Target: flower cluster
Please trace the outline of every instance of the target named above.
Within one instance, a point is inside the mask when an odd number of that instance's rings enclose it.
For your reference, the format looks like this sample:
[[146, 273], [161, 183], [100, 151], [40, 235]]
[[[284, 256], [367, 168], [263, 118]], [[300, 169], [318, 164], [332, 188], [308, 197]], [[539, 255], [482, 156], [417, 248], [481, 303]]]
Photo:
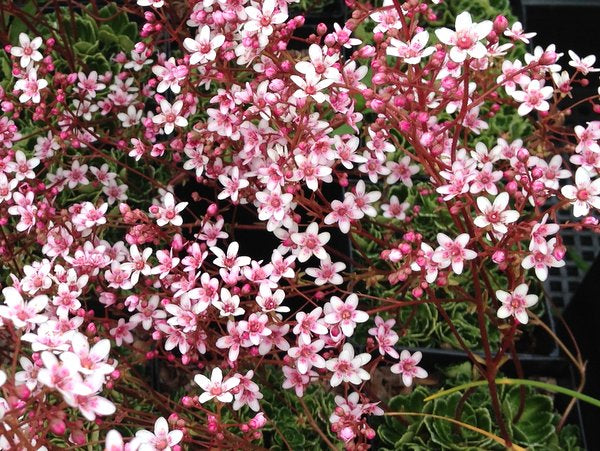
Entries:
[[[436, 2], [391, 2], [372, 8], [349, 0], [356, 7], [348, 23], [319, 28], [307, 40], [304, 55], [287, 49], [304, 18], [290, 15], [288, 0], [174, 2], [139, 0], [129, 8], [138, 12], [142, 24], [138, 43], [111, 56], [109, 71], [94, 70], [94, 65], [71, 65], [54, 38], [21, 33], [17, 43], [5, 47], [12, 64], [12, 77], [0, 89], [0, 252], [10, 284], [3, 289], [0, 307], [0, 340], [12, 342], [0, 376], [0, 449], [18, 449], [25, 436], [40, 449], [57, 436], [77, 446], [88, 443], [81, 417], [100, 425], [105, 416], [116, 426], [102, 435], [107, 450], [225, 447], [226, 439], [255, 441], [268, 420], [262, 409], [264, 371], [277, 371], [281, 388], [302, 397], [311, 384], [325, 384], [337, 392], [330, 428], [350, 449], [362, 449], [375, 436], [367, 417], [385, 413], [366, 386], [380, 369], [407, 388], [428, 376], [422, 354], [404, 349], [394, 311], [428, 301], [443, 309], [444, 297], [471, 304], [495, 327], [511, 330], [528, 322], [528, 310], [538, 302], [529, 275], [546, 281], [549, 269], [564, 266], [566, 250], [559, 233], [565, 226], [598, 230], [595, 213], [600, 207], [600, 120], [574, 128], [572, 143], [558, 150], [547, 133], [560, 118], [559, 102], [567, 99], [571, 86], [596, 71], [594, 58], [570, 54], [574, 76], [563, 73], [555, 47], [539, 48], [520, 59], [506, 56], [515, 44], [533, 36], [500, 16], [475, 24], [467, 11], [458, 15], [454, 28], [431, 29]], [[143, 386], [128, 374], [150, 360], [183, 377], [185, 396], [163, 403], [152, 421], [129, 407], [126, 394]], [[540, 129], [529, 136], [489, 136], [489, 121], [501, 108], [531, 119]], [[419, 227], [422, 198], [432, 199], [449, 221], [433, 230]], [[337, 243], [367, 239], [379, 248], [380, 262], [345, 254]], [[119, 425], [129, 415], [155, 432], [141, 429], [129, 435]], [[378, 298], [367, 291], [373, 283], [384, 283], [393, 295]], [[571, 207], [575, 222], [559, 224], [557, 211]], [[375, 26], [368, 42], [354, 35], [360, 25]], [[28, 421], [37, 414], [34, 399], [45, 404], [46, 420]], [[371, 234], [373, 224], [384, 229], [384, 235]], [[251, 420], [238, 420], [250, 410]]]

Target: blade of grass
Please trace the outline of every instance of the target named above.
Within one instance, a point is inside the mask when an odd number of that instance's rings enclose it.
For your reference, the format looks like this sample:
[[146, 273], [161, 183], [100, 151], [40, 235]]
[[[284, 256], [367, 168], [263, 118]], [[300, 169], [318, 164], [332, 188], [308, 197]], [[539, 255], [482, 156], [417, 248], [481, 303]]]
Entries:
[[[523, 379], [500, 378], [495, 380], [495, 383], [499, 385], [523, 385], [543, 389], [547, 391], [564, 394], [593, 405], [600, 408], [600, 400], [591, 397], [582, 393], [560, 386], [539, 381], [535, 381]], [[444, 390], [438, 392], [425, 398], [425, 401], [430, 401], [452, 393], [473, 387], [477, 387], [487, 385], [488, 381], [482, 380], [480, 381], [475, 381], [463, 384]]]
[[478, 433], [513, 451], [526, 451], [526, 449], [515, 444], [508, 446], [504, 439], [492, 433], [472, 425], [460, 421], [453, 418], [433, 414], [416, 412], [390, 412], [384, 414], [387, 416], [421, 416], [450, 422], [464, 428]]

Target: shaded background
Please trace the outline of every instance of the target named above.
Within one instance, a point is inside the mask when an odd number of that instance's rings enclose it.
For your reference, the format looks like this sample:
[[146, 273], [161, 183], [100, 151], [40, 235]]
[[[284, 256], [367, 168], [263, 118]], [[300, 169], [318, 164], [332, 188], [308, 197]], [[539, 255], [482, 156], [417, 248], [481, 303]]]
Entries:
[[[581, 57], [593, 54], [600, 58], [599, 32], [600, 28], [600, 0], [511, 0], [513, 11], [518, 15], [527, 31], [534, 31], [538, 33], [532, 41], [532, 46], [556, 44], [557, 51], [566, 53], [559, 62], [566, 68], [569, 60], [567, 50], [572, 50]], [[564, 318], [571, 328], [581, 349], [582, 355], [588, 360], [587, 369], [587, 381], [584, 392], [592, 397], [600, 398], [600, 265], [598, 240], [596, 238], [584, 245], [585, 249], [579, 248], [580, 254], [587, 253], [584, 257], [591, 265], [581, 284], [576, 283], [579, 277], [573, 277], [570, 284], [570, 292], [566, 292]], [[581, 402], [580, 408], [582, 414], [588, 450], [600, 450], [600, 409]], [[592, 120], [600, 120], [600, 116], [593, 113], [590, 104], [584, 104], [567, 119], [572, 124], [583, 124]], [[593, 74], [589, 77], [590, 85], [585, 88], [579, 86], [572, 91], [575, 99], [597, 94], [598, 74]], [[581, 245], [583, 241], [581, 234], [576, 237], [576, 244]], [[563, 330], [562, 337], [566, 343], [570, 342]], [[599, 60], [595, 67], [599, 67]]]

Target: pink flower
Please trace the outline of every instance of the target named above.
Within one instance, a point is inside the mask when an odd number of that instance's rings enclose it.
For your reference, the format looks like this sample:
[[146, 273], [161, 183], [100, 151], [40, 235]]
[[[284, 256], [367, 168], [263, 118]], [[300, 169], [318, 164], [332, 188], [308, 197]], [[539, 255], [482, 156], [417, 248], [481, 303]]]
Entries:
[[318, 226], [316, 222], [312, 222], [303, 233], [298, 233], [298, 232], [291, 234], [291, 240], [298, 245], [296, 252], [299, 262], [305, 262], [313, 255], [321, 260], [326, 259], [328, 255], [323, 246], [330, 240], [330, 234], [327, 232], [318, 233]]
[[36, 37], [32, 40], [30, 40], [29, 36], [24, 33], [19, 33], [19, 42], [20, 46], [12, 46], [10, 50], [11, 55], [15, 56], [20, 58], [20, 67], [25, 68], [29, 65], [31, 61], [37, 62], [42, 60], [42, 54], [38, 50], [41, 46], [43, 41], [41, 37]]
[[20, 150], [17, 150], [14, 157], [15, 161], [13, 162], [9, 162], [6, 168], [8, 172], [14, 172], [16, 180], [18, 181], [26, 179], [33, 179], [36, 175], [33, 169], [39, 165], [40, 161], [38, 158], [33, 158], [27, 159], [26, 155]]
[[78, 185], [86, 185], [90, 183], [86, 176], [88, 169], [88, 165], [85, 164], [81, 165], [78, 160], [73, 161], [69, 170], [64, 171], [64, 176], [68, 181], [68, 185], [70, 189], [74, 188]]
[[346, 264], [339, 262], [332, 263], [330, 259], [328, 258], [320, 261], [320, 268], [306, 268], [306, 274], [314, 278], [315, 278], [315, 285], [321, 286], [327, 283], [335, 285], [339, 285], [343, 282], [343, 278], [339, 273], [345, 269], [346, 269]]
[[565, 265], [565, 261], [561, 259], [557, 259], [553, 254], [556, 243], [556, 238], [552, 238], [544, 245], [539, 246], [531, 250], [531, 253], [524, 258], [522, 262], [522, 267], [526, 269], [534, 268], [536, 275], [540, 281], [544, 281], [547, 279], [549, 267], [561, 267]]
[[229, 197], [233, 202], [237, 202], [239, 197], [239, 191], [249, 186], [249, 181], [244, 178], [240, 178], [239, 169], [236, 165], [230, 170], [228, 175], [222, 174], [218, 177], [219, 182], [223, 185], [225, 189], [218, 194], [217, 198], [221, 200]]
[[368, 334], [375, 336], [378, 344], [380, 354], [383, 356], [387, 353], [392, 357], [398, 359], [399, 355], [393, 346], [398, 342], [399, 338], [396, 332], [391, 329], [395, 324], [395, 319], [390, 319], [385, 321], [379, 316], [375, 316], [375, 327], [368, 330]]
[[557, 190], [559, 189], [559, 180], [571, 177], [571, 171], [561, 168], [563, 160], [561, 155], [554, 155], [549, 162], [536, 157], [531, 157], [529, 160], [528, 165], [532, 165], [536, 168], [540, 168], [543, 172], [543, 176], [541, 179], [546, 187], [550, 189]]
[[278, 289], [273, 293], [270, 287], [266, 284], [261, 284], [259, 288], [259, 295], [256, 296], [256, 302], [261, 308], [263, 312], [275, 312], [286, 313], [290, 311], [289, 307], [281, 305], [285, 297], [285, 293], [282, 289]]
[[469, 56], [476, 59], [483, 58], [487, 52], [486, 47], [479, 41], [486, 37], [492, 31], [493, 23], [488, 20], [473, 25], [471, 15], [466, 11], [459, 14], [456, 18], [455, 26], [456, 32], [446, 28], [442, 28], [435, 31], [437, 37], [442, 43], [453, 46], [450, 50], [450, 58], [457, 63], [461, 63]]
[[205, 403], [214, 398], [223, 403], [229, 403], [234, 399], [231, 390], [239, 385], [240, 379], [236, 377], [231, 377], [223, 381], [223, 375], [221, 370], [219, 367], [215, 367], [212, 371], [210, 379], [203, 375], [199, 374], [194, 377], [194, 382], [200, 386], [204, 391], [199, 398], [199, 403]]
[[303, 397], [305, 387], [310, 383], [311, 377], [316, 377], [317, 373], [313, 371], [310, 371], [306, 374], [301, 373], [298, 369], [289, 367], [284, 365], [282, 369], [285, 378], [282, 387], [286, 389], [294, 388], [297, 397]]
[[547, 252], [547, 242], [545, 238], [547, 236], [556, 234], [560, 229], [560, 225], [551, 223], [547, 224], [546, 222], [549, 216], [548, 214], [545, 214], [541, 221], [533, 226], [531, 232], [531, 241], [529, 246], [529, 250], [532, 251], [535, 249], [540, 249], [544, 252]]
[[16, 288], [12, 287], [5, 287], [2, 291], [4, 298], [4, 304], [0, 305], [0, 317], [12, 322], [16, 328], [30, 328], [38, 324], [44, 323], [48, 319], [47, 316], [40, 314], [46, 307], [49, 300], [46, 295], [38, 295], [26, 303], [22, 296]]
[[371, 360], [371, 355], [367, 353], [360, 354], [355, 357], [354, 347], [349, 343], [345, 343], [342, 351], [337, 358], [332, 358], [326, 362], [326, 368], [334, 373], [331, 377], [330, 381], [331, 387], [336, 387], [342, 382], [349, 382], [356, 385], [370, 379], [370, 374], [361, 367]]
[[325, 368], [326, 362], [323, 357], [318, 354], [324, 346], [324, 341], [319, 339], [313, 342], [303, 342], [299, 341], [297, 347], [291, 347], [288, 351], [288, 355], [296, 361], [296, 367], [301, 374], [307, 374], [312, 367], [321, 368]]
[[98, 82], [98, 74], [95, 70], [86, 75], [85, 73], [81, 72], [78, 73], [78, 79], [79, 81], [75, 89], [78, 92], [85, 94], [85, 97], [92, 98], [96, 98], [96, 91], [100, 91], [106, 88], [106, 84]]
[[262, 221], [268, 220], [270, 223], [279, 224], [290, 209], [293, 198], [293, 195], [289, 193], [281, 193], [281, 188], [277, 186], [275, 190], [265, 191], [258, 191], [255, 195], [258, 202], [260, 203], [258, 208], [259, 218]]
[[568, 53], [571, 58], [569, 65], [575, 68], [584, 75], [586, 75], [591, 72], [599, 72], [600, 69], [592, 67], [596, 61], [596, 57], [593, 55], [589, 55], [581, 59], [576, 53], [569, 49]]
[[182, 217], [178, 214], [186, 208], [188, 204], [187, 202], [182, 202], [175, 204], [175, 200], [173, 194], [169, 192], [167, 192], [162, 200], [163, 205], [158, 208], [157, 221], [158, 226], [162, 227], [170, 223], [175, 226], [181, 226], [183, 222]]
[[273, 33], [273, 25], [283, 24], [288, 17], [287, 13], [282, 11], [274, 12], [279, 3], [275, 0], [264, 0], [261, 7], [259, 4], [248, 6], [245, 9], [248, 19], [244, 26], [244, 31], [257, 32], [262, 38], [266, 38]]
[[473, 259], [477, 257], [477, 253], [473, 250], [465, 249], [470, 240], [469, 234], [461, 234], [454, 240], [453, 240], [443, 233], [438, 233], [437, 238], [438, 242], [440, 245], [433, 254], [432, 259], [434, 262], [439, 263], [442, 269], [452, 265], [452, 270], [457, 274], [461, 274], [463, 270], [464, 261]]
[[212, 262], [216, 265], [223, 268], [233, 269], [234, 268], [240, 268], [249, 265], [251, 261], [250, 257], [246, 256], [238, 256], [239, 248], [239, 243], [235, 241], [230, 243], [227, 249], [226, 253], [218, 247], [211, 247], [210, 249], [217, 258]]
[[476, 217], [474, 223], [477, 227], [484, 228], [491, 225], [495, 233], [502, 234], [506, 234], [508, 230], [506, 225], [517, 221], [519, 217], [518, 211], [514, 210], [506, 210], [509, 200], [509, 195], [505, 192], [501, 192], [496, 198], [492, 204], [487, 198], [482, 196], [477, 198], [477, 205], [482, 214], [482, 215]]
[[390, 204], [382, 204], [381, 207], [383, 211], [383, 216], [387, 218], [393, 218], [402, 221], [406, 219], [406, 213], [410, 206], [409, 202], [404, 202], [400, 203], [398, 198], [395, 194], [390, 197]]
[[597, 179], [592, 182], [589, 173], [586, 169], [579, 167], [575, 174], [575, 186], [569, 185], [562, 187], [561, 192], [564, 197], [570, 201], [573, 206], [573, 215], [576, 217], [585, 216], [589, 213], [590, 207], [600, 209], [600, 179]]
[[308, 50], [310, 61], [301, 61], [296, 63], [295, 67], [297, 71], [303, 74], [314, 73], [327, 79], [336, 80], [339, 76], [339, 71], [335, 66], [335, 65], [339, 59], [339, 54], [335, 53], [331, 55], [326, 51], [328, 47], [323, 48], [316, 44], [311, 44]]
[[321, 92], [324, 88], [325, 89], [335, 82], [331, 79], [323, 79], [316, 73], [315, 69], [310, 66], [312, 69], [305, 68], [306, 72], [303, 78], [297, 75], [291, 75], [290, 78], [299, 88], [294, 93], [294, 97], [301, 98], [312, 97], [317, 103], [321, 103], [325, 102], [329, 99], [328, 95]]
[[330, 300], [331, 312], [327, 313], [323, 320], [328, 324], [338, 324], [346, 337], [352, 336], [357, 323], [361, 323], [365, 322], [369, 319], [369, 315], [363, 311], [357, 310], [358, 302], [358, 296], [353, 293], [348, 296], [344, 302], [338, 296], [332, 296]]
[[211, 38], [211, 31], [209, 25], [203, 25], [195, 39], [185, 38], [183, 42], [183, 46], [187, 51], [192, 53], [190, 59], [190, 64], [194, 65], [198, 64], [202, 65], [214, 60], [216, 57], [216, 49], [222, 46], [225, 41], [225, 36], [221, 34], [217, 34]]
[[109, 356], [110, 346], [110, 341], [106, 339], [99, 340], [90, 348], [87, 337], [77, 331], [71, 338], [71, 343], [72, 351], [64, 352], [60, 355], [60, 359], [70, 367], [75, 369], [83, 374], [89, 375], [93, 374], [108, 375], [114, 370], [115, 365], [109, 365], [106, 361]]
[[293, 333], [298, 336], [298, 340], [309, 344], [311, 340], [311, 333], [318, 335], [323, 335], [328, 333], [328, 330], [320, 318], [323, 310], [321, 307], [317, 307], [309, 313], [303, 312], [301, 311], [296, 314], [296, 324], [293, 329]]
[[543, 86], [539, 80], [532, 80], [527, 86], [526, 91], [516, 91], [509, 93], [516, 101], [521, 103], [517, 111], [519, 115], [524, 116], [526, 115], [534, 109], [541, 111], [549, 111], [549, 104], [546, 100], [552, 97], [553, 89], [551, 86]]
[[319, 163], [317, 155], [313, 153], [307, 157], [301, 154], [295, 155], [294, 159], [298, 168], [294, 171], [293, 180], [296, 181], [300, 181], [306, 183], [306, 186], [313, 191], [317, 191], [319, 180], [327, 181], [331, 181], [331, 174], [332, 170], [330, 167], [324, 166]]
[[353, 199], [349, 197], [346, 197], [343, 202], [334, 199], [331, 203], [331, 207], [332, 211], [324, 218], [324, 223], [329, 225], [336, 224], [342, 233], [348, 233], [350, 230], [351, 222], [364, 216], [361, 210], [356, 205]]
[[511, 293], [501, 290], [496, 290], [496, 296], [502, 305], [497, 312], [497, 316], [502, 319], [512, 316], [518, 320], [522, 324], [527, 324], [528, 320], [528, 317], [526, 309], [534, 305], [538, 302], [538, 295], [528, 294], [528, 285], [524, 283], [517, 286]]
[[411, 165], [411, 160], [409, 156], [405, 156], [397, 162], [393, 161], [388, 161], [386, 164], [391, 172], [389, 176], [387, 177], [386, 182], [391, 185], [400, 180], [405, 185], [409, 188], [413, 186], [412, 176], [419, 172], [419, 165]]
[[403, 350], [400, 355], [400, 361], [392, 366], [390, 369], [394, 374], [401, 374], [404, 385], [408, 387], [412, 386], [413, 378], [426, 378], [428, 375], [427, 371], [416, 365], [422, 360], [422, 353], [418, 351], [411, 355], [409, 351]]
[[131, 449], [146, 450], [156, 450], [171, 451], [174, 446], [181, 442], [183, 435], [183, 431], [176, 429], [170, 432], [167, 420], [163, 417], [159, 417], [156, 421], [154, 427], [154, 433], [146, 430], [140, 430], [136, 432], [135, 438], [131, 441], [129, 445]]
[[415, 34], [408, 44], [392, 37], [389, 45], [386, 50], [387, 55], [398, 57], [403, 59], [406, 64], [419, 64], [422, 58], [429, 56], [435, 51], [434, 47], [426, 47], [429, 37], [429, 33], [426, 31], [422, 31]]
[[48, 86], [48, 82], [43, 79], [38, 80], [36, 71], [33, 69], [28, 72], [27, 78], [19, 79], [15, 84], [15, 89], [22, 91], [21, 95], [19, 96], [19, 100], [21, 103], [25, 103], [30, 100], [34, 103], [40, 103], [41, 99], [40, 91]]
[[244, 341], [245, 341], [244, 336], [245, 332], [237, 322], [231, 320], [227, 322], [227, 334], [220, 337], [216, 342], [217, 349], [228, 349], [228, 358], [231, 362], [235, 362], [238, 358], [240, 350]]
[[106, 435], [104, 451], [125, 451], [125, 445], [122, 437], [119, 431], [115, 430], [116, 429], [111, 429]]
[[515, 41], [519, 40], [526, 44], [529, 44], [531, 38], [535, 37], [538, 34], [534, 32], [524, 33], [524, 31], [521, 22], [518, 21], [513, 24], [511, 28], [504, 31], [504, 35]]
[[158, 125], [163, 125], [165, 135], [173, 132], [175, 126], [184, 127], [188, 125], [188, 121], [182, 116], [180, 114], [183, 107], [183, 100], [176, 100], [172, 105], [165, 99], [160, 100], [160, 107], [161, 113], [152, 117], [153, 122]]
[[89, 392], [82, 394], [67, 392], [63, 393], [64, 400], [70, 406], [78, 408], [82, 415], [89, 421], [94, 421], [98, 415], [102, 416], [106, 416], [114, 414], [116, 410], [116, 406], [109, 400], [96, 394], [103, 388], [104, 376], [99, 374], [94, 374], [87, 377], [81, 385], [88, 388]]
[[147, 276], [152, 274], [152, 269], [147, 261], [152, 253], [152, 249], [150, 247], [146, 248], [140, 253], [138, 248], [135, 244], [130, 247], [130, 261], [120, 265], [122, 270], [131, 272], [131, 282], [133, 286], [138, 283], [140, 274]]
[[133, 343], [133, 336], [130, 331], [132, 329], [136, 326], [131, 323], [127, 322], [121, 317], [118, 321], [117, 326], [109, 330], [110, 335], [114, 337], [117, 346], [121, 346], [123, 342], [128, 343]]
[[222, 287], [220, 293], [220, 297], [212, 302], [213, 306], [217, 308], [220, 312], [220, 317], [234, 316], [238, 316], [243, 314], [245, 310], [239, 306], [240, 302], [239, 296], [235, 295], [232, 296], [230, 291], [226, 288]]
[[247, 333], [247, 338], [253, 346], [259, 346], [263, 338], [271, 334], [273, 332], [267, 327], [266, 327], [269, 317], [263, 313], [251, 313], [247, 321], [240, 321], [240, 329]]

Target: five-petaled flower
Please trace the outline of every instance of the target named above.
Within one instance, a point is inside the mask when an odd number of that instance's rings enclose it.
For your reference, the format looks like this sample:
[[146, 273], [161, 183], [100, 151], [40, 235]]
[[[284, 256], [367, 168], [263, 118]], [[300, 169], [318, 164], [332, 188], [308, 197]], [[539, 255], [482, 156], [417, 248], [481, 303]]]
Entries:
[[211, 373], [210, 379], [202, 374], [198, 374], [194, 378], [195, 383], [199, 385], [204, 391], [199, 398], [199, 403], [205, 403], [214, 398], [220, 402], [229, 403], [234, 399], [231, 390], [239, 385], [240, 379], [236, 377], [229, 377], [223, 381], [223, 373], [219, 367], [215, 367]]
[[186, 118], [180, 115], [183, 108], [183, 100], [176, 100], [172, 105], [165, 99], [160, 100], [160, 107], [161, 113], [152, 117], [152, 120], [155, 124], [163, 126], [165, 134], [169, 134], [173, 132], [175, 126], [184, 127], [188, 125], [188, 122]]
[[35, 37], [32, 41], [26, 33], [19, 33], [19, 42], [20, 46], [12, 46], [10, 50], [11, 55], [20, 58], [20, 66], [25, 69], [32, 62], [38, 62], [42, 60], [42, 54], [38, 50], [41, 46], [43, 41], [41, 37]]
[[411, 355], [409, 351], [403, 350], [400, 354], [400, 361], [392, 366], [390, 369], [392, 373], [401, 375], [404, 385], [408, 387], [412, 385], [414, 378], [425, 378], [429, 375], [426, 370], [416, 365], [418, 365], [422, 358], [422, 353], [418, 351]]
[[371, 355], [367, 353], [362, 353], [355, 356], [354, 347], [349, 343], [345, 343], [342, 350], [337, 358], [332, 358], [326, 362], [326, 368], [333, 373], [330, 380], [331, 387], [335, 387], [339, 385], [343, 382], [348, 382], [357, 385], [370, 378], [370, 374], [362, 367], [371, 360]]
[[483, 58], [487, 52], [485, 45], [479, 41], [483, 40], [492, 31], [493, 25], [491, 21], [487, 20], [477, 24], [473, 24], [471, 15], [466, 11], [459, 14], [456, 18], [455, 27], [455, 32], [447, 28], [442, 28], [435, 31], [437, 37], [444, 44], [453, 46], [450, 50], [450, 58], [457, 63], [462, 63], [469, 56], [476, 59]]
[[357, 310], [358, 302], [358, 297], [355, 293], [351, 293], [344, 302], [338, 296], [332, 296], [329, 303], [330, 307], [329, 309], [326, 305], [324, 321], [329, 324], [338, 325], [341, 329], [343, 334], [347, 337], [352, 336], [357, 323], [362, 323], [367, 321], [369, 316], [365, 311]]
[[471, 260], [477, 257], [477, 253], [475, 251], [465, 248], [471, 239], [468, 233], [459, 234], [454, 240], [442, 233], [438, 233], [437, 238], [438, 242], [440, 245], [435, 251], [432, 257], [433, 261], [439, 264], [441, 268], [445, 268], [451, 266], [453, 271], [457, 274], [461, 274], [463, 270], [464, 262], [468, 260]]
[[496, 297], [502, 304], [497, 312], [497, 316], [502, 319], [512, 316], [522, 324], [527, 324], [528, 320], [527, 308], [531, 307], [538, 302], [538, 296], [533, 294], [527, 294], [529, 288], [527, 284], [524, 283], [517, 286], [511, 293], [501, 290], [496, 290]]
[[596, 209], [600, 209], [600, 177], [592, 182], [589, 173], [585, 168], [579, 167], [575, 174], [575, 186], [571, 185], [567, 185], [561, 188], [561, 192], [564, 197], [570, 201], [573, 206], [573, 215], [576, 217], [584, 216], [588, 214], [591, 206]]

